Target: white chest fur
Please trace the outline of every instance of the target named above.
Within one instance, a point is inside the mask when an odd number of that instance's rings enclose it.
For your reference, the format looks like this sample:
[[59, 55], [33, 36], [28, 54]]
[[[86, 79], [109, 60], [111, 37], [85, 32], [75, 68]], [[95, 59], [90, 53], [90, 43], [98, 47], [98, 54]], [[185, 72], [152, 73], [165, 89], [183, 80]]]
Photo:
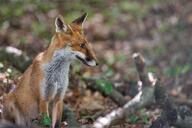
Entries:
[[43, 69], [45, 74], [45, 78], [43, 81], [41, 91], [42, 96], [46, 99], [44, 100], [53, 100], [56, 98], [64, 99], [65, 92], [68, 86], [69, 76], [69, 71], [71, 60], [72, 53], [71, 53], [69, 49], [62, 49], [64, 50], [59, 50], [54, 53], [52, 60], [48, 63], [44, 65], [43, 64]]

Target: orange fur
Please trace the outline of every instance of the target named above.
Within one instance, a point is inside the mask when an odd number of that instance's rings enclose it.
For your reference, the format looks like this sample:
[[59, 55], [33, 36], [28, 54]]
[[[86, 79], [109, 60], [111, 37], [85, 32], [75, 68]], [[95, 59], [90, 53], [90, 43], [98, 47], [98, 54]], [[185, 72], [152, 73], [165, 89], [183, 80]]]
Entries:
[[[3, 114], [4, 119], [18, 124], [27, 126], [31, 121], [32, 119], [36, 118], [39, 114], [40, 113], [46, 113], [49, 115], [48, 107], [50, 102], [54, 102], [55, 104], [55, 108], [52, 113], [52, 117], [54, 115], [54, 111], [56, 111], [56, 113], [57, 119], [53, 119], [52, 123], [61, 118], [63, 99], [59, 97], [55, 96], [55, 98], [54, 99], [48, 98], [43, 97], [41, 93], [42, 83], [45, 78], [46, 75], [43, 66], [44, 65], [51, 62], [53, 59], [54, 53], [59, 50], [65, 48], [68, 44], [70, 41], [70, 46], [72, 50], [73, 51], [77, 51], [82, 53], [87, 57], [92, 60], [97, 61], [97, 60], [93, 51], [90, 45], [91, 45], [86, 39], [84, 35], [83, 33], [82, 35], [82, 26], [81, 26], [84, 20], [84, 18], [81, 24], [79, 24], [79, 20], [81, 22], [82, 18], [81, 16], [81, 19], [72, 23], [68, 25], [67, 24], [68, 28], [67, 31], [56, 32], [52, 39], [51, 43], [47, 50], [38, 54], [33, 61], [33, 62], [24, 73], [21, 77], [18, 82], [18, 85], [15, 90], [11, 93], [4, 96], [4, 100], [3, 105], [4, 105]], [[79, 45], [84, 44], [83, 48]], [[56, 125], [54, 124], [53, 123], [52, 128]]]

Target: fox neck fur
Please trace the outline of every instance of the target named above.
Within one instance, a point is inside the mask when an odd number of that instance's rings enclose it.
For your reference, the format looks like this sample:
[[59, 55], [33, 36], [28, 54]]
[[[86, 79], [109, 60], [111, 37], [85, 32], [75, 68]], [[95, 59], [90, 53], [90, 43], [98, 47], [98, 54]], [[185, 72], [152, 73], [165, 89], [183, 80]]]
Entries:
[[45, 76], [44, 80], [42, 81], [42, 85], [41, 92], [43, 98], [44, 96], [45, 100], [55, 100], [55, 98], [61, 99], [61, 101], [64, 97], [65, 92], [68, 86], [69, 76], [69, 70], [72, 59], [73, 54], [70, 47], [66, 46], [65, 48], [58, 50], [56, 50], [53, 54], [52, 59], [42, 66]]

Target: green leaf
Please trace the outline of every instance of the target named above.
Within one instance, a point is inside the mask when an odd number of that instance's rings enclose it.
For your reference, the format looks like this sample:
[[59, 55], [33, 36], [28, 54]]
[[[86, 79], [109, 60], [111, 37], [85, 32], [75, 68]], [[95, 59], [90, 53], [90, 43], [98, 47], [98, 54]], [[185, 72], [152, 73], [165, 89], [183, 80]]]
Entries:
[[51, 124], [51, 120], [49, 116], [45, 114], [42, 114], [42, 118], [41, 123], [43, 126], [50, 126]]
[[96, 80], [96, 83], [99, 88], [100, 89], [106, 94], [110, 94], [112, 92], [113, 88], [112, 83], [109, 81], [103, 79], [100, 79]]
[[142, 117], [143, 123], [148, 124], [149, 120], [149, 117], [147, 115], [143, 115]]
[[131, 124], [133, 124], [137, 123], [137, 122], [139, 119], [139, 117], [135, 115], [131, 115], [129, 118]]

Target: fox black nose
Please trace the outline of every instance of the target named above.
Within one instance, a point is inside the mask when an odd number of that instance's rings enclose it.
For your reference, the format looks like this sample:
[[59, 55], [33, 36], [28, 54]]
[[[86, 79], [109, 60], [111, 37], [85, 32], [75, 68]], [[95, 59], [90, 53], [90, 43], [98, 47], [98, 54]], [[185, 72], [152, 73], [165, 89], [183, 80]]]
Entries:
[[96, 62], [96, 66], [100, 65], [98, 64], [100, 63]]

